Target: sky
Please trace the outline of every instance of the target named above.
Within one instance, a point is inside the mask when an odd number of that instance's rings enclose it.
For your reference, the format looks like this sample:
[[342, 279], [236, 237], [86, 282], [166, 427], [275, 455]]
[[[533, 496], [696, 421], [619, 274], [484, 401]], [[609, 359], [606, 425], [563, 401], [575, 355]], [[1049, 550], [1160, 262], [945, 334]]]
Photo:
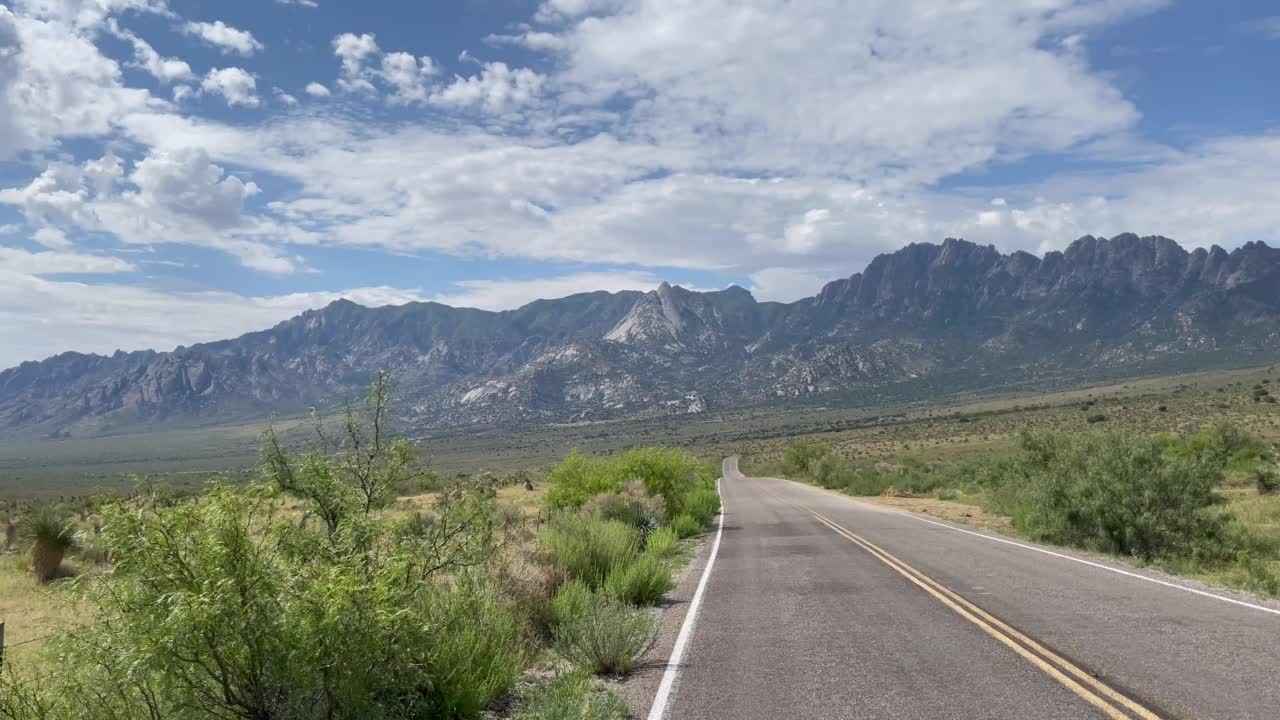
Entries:
[[761, 300], [793, 301], [903, 245], [959, 237], [1008, 251], [1060, 250], [1081, 235], [1162, 234], [1191, 247], [1280, 241], [1280, 9], [1272, 0], [456, 0], [445, 2], [300, 0], [0, 0], [0, 368], [66, 351], [163, 350], [260, 329], [343, 296], [369, 306], [428, 300], [495, 310], [588, 290], [651, 289], [663, 280], [702, 290], [741, 284]]

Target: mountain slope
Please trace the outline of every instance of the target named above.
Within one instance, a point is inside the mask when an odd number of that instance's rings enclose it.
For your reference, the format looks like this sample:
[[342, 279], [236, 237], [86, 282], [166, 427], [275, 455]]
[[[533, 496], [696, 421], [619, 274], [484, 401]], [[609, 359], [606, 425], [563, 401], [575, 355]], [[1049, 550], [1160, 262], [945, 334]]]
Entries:
[[1187, 251], [1169, 238], [1127, 235], [1106, 239], [1087, 236], [1042, 258], [949, 239], [939, 245], [917, 243], [873, 260], [862, 273], [830, 283], [815, 296], [791, 304], [761, 303], [740, 287], [702, 294], [664, 283], [653, 292], [589, 293], [535, 302], [513, 311], [491, 312], [426, 303], [368, 309], [344, 300], [243, 337], [159, 353], [148, 351], [103, 356], [68, 353], [0, 372], [0, 433], [69, 434], [125, 431], [161, 422], [172, 425], [254, 418], [329, 404], [358, 393], [374, 369], [395, 369], [415, 421], [424, 426], [562, 421], [707, 410], [795, 397], [820, 399], [857, 389], [960, 374], [1015, 373], [1022, 377], [1117, 372], [1273, 357], [1280, 348], [1280, 251], [1254, 242], [1229, 253], [1221, 249]]

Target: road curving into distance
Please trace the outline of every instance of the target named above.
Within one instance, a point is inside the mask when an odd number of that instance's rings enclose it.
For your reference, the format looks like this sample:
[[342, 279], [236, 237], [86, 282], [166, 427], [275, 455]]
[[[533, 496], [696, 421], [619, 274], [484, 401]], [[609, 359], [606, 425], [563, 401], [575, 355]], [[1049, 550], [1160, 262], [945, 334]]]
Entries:
[[743, 477], [733, 457], [722, 468], [723, 530], [699, 599], [686, 616], [687, 639], [664, 673], [667, 691], [648, 717], [678, 720], [808, 718], [1077, 720], [1082, 718], [1272, 720], [1280, 715], [1280, 609], [1204, 592], [1060, 549], [1015, 542], [785, 480]]

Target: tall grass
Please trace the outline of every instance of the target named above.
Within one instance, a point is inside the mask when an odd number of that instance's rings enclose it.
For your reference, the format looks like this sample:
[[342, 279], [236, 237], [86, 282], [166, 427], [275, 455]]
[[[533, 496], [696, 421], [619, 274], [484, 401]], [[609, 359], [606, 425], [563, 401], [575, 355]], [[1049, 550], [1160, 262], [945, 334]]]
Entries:
[[645, 553], [628, 565], [613, 568], [604, 582], [603, 591], [610, 596], [636, 606], [648, 606], [656, 604], [674, 585], [670, 566], [663, 560], [650, 553]]
[[612, 690], [598, 687], [589, 674], [581, 672], [570, 672], [558, 675], [552, 682], [535, 690], [513, 715], [513, 720], [625, 720], [628, 716], [628, 707]]
[[570, 577], [580, 579], [593, 589], [601, 587], [613, 568], [630, 565], [639, 553], [641, 542], [639, 531], [622, 522], [601, 519], [577, 513], [565, 513], [556, 517], [544, 535], [544, 543], [555, 563]]

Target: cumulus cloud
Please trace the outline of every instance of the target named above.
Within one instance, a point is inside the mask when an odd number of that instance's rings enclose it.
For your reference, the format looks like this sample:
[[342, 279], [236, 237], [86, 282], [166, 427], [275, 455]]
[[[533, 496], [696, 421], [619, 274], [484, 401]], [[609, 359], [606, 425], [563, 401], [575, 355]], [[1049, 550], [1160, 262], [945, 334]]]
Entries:
[[305, 92], [312, 97], [328, 97], [331, 95], [331, 91], [323, 84], [316, 82], [310, 82], [305, 88]]
[[108, 354], [117, 349], [142, 349], [171, 350], [177, 346], [222, 339], [271, 326], [310, 308], [320, 307], [342, 296], [369, 305], [396, 304], [421, 299], [420, 291], [381, 287], [257, 297], [219, 291], [195, 292], [172, 292], [121, 284], [59, 281], [11, 270], [7, 265], [0, 265], [0, 348], [0, 369], [69, 350]]
[[343, 33], [334, 38], [332, 43], [335, 55], [341, 60], [341, 75], [338, 81], [338, 87], [347, 92], [377, 92], [371, 80], [371, 71], [366, 65], [366, 60], [380, 52], [374, 35], [367, 33], [359, 35], [352, 33]]
[[256, 80], [253, 75], [238, 67], [210, 69], [207, 74], [202, 80], [200, 86], [203, 91], [222, 96], [229, 106], [236, 106], [257, 107], [260, 103], [259, 99], [256, 94]]
[[134, 50], [134, 64], [144, 70], [163, 83], [168, 83], [180, 80], [188, 80], [194, 77], [189, 65], [185, 61], [175, 58], [166, 58], [159, 55], [150, 44], [132, 32], [120, 28], [112, 17], [108, 22], [112, 33], [130, 43]]
[[535, 300], [558, 298], [578, 293], [595, 291], [652, 290], [662, 281], [658, 276], [649, 271], [605, 271], [601, 272], [584, 272], [561, 276], [525, 280], [499, 279], [466, 280], [453, 283], [457, 290], [433, 296], [434, 301], [458, 307], [469, 307], [487, 310], [504, 310], [517, 308]]
[[250, 32], [227, 25], [223, 21], [219, 20], [214, 22], [188, 22], [182, 26], [183, 33], [197, 38], [208, 44], [218, 48], [224, 53], [234, 53], [247, 57], [262, 49], [262, 45]]
[[546, 81], [545, 77], [527, 68], [512, 69], [502, 62], [484, 63], [480, 74], [468, 77], [456, 76], [452, 83], [432, 95], [431, 102], [437, 105], [459, 107], [477, 107], [492, 113], [501, 113], [512, 107], [526, 104], [532, 101], [541, 93]]

